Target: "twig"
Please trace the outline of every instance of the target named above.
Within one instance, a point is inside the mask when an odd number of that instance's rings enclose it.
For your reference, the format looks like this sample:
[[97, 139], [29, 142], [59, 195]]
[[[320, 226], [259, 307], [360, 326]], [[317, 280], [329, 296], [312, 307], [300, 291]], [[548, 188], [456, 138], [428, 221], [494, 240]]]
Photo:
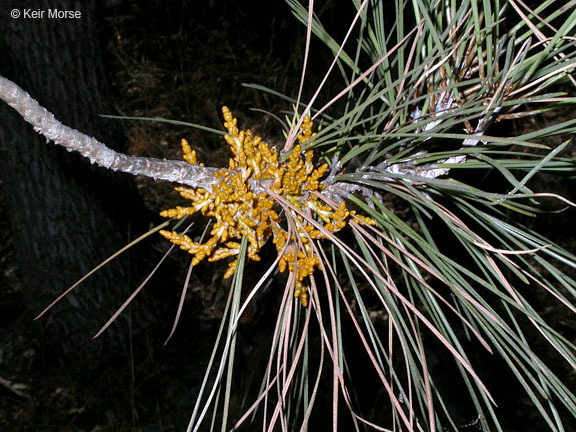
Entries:
[[142, 175], [159, 180], [165, 180], [182, 184], [193, 187], [200, 187], [211, 190], [211, 185], [218, 181], [214, 175], [216, 168], [195, 166], [183, 161], [165, 160], [127, 155], [116, 152], [94, 138], [64, 125], [55, 119], [54, 115], [44, 108], [24, 90], [14, 83], [0, 75], [0, 98], [20, 114], [22, 118], [32, 125], [36, 131], [55, 143], [64, 147], [69, 151], [77, 151], [92, 163], [102, 167], [135, 175]]

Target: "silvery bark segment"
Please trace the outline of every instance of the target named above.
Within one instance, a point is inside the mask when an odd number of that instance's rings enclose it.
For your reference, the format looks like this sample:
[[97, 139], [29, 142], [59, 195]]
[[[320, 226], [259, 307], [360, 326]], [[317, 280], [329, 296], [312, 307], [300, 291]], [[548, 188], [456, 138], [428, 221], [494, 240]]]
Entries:
[[214, 175], [216, 168], [194, 166], [182, 161], [163, 160], [154, 158], [148, 158], [126, 155], [116, 152], [97, 140], [62, 124], [48, 111], [16, 84], [0, 76], [0, 97], [34, 127], [35, 131], [41, 134], [51, 141], [64, 147], [69, 151], [76, 151], [90, 160], [93, 164], [116, 171], [126, 172], [135, 175], [142, 175], [159, 180], [165, 180], [182, 184], [193, 187], [202, 187], [211, 190], [211, 185], [218, 182]]

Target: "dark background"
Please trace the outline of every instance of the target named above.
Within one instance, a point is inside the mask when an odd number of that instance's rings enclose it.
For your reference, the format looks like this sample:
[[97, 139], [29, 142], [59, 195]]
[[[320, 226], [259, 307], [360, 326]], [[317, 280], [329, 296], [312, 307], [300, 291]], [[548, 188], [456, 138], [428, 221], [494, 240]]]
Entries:
[[[228, 286], [222, 279], [226, 266], [203, 264], [195, 270], [178, 330], [167, 346], [163, 346], [172, 326], [189, 259], [184, 253], [174, 252], [134, 302], [98, 340], [91, 338], [149, 273], [170, 245], [156, 234], [98, 272], [39, 321], [32, 320], [56, 296], [114, 252], [161, 221], [158, 212], [180, 201], [171, 184], [107, 172], [49, 144], [5, 105], [0, 106], [0, 378], [0, 430], [45, 431], [184, 431], [211, 351]], [[274, 143], [282, 141], [281, 128], [272, 117], [251, 109], [258, 108], [279, 115], [290, 107], [286, 102], [241, 85], [254, 82], [295, 97], [301, 72], [305, 31], [282, 0], [147, 1], [123, 0], [94, 1], [40, 0], [28, 2], [0, 0], [0, 73], [20, 85], [64, 123], [91, 135], [120, 151], [135, 155], [181, 159], [179, 140], [186, 137], [207, 165], [220, 166], [228, 159], [228, 149], [221, 138], [193, 129], [161, 123], [102, 118], [100, 114], [167, 118], [221, 128], [221, 105], [228, 105], [241, 123]], [[249, 377], [255, 357], [268, 355], [262, 346], [274, 317], [275, 295], [268, 293], [246, 315], [237, 370]], [[83, 11], [80, 21], [10, 19], [9, 10], [27, 8]], [[316, 10], [331, 33], [342, 36], [352, 16], [334, 1], [326, 1]], [[304, 100], [319, 82], [330, 58], [320, 44], [313, 44]], [[527, 402], [511, 395], [502, 406], [510, 413], [509, 430], [525, 430], [534, 417], [522, 411]], [[546, 217], [538, 222], [540, 231], [562, 241], [572, 218], [554, 216], [554, 227]], [[255, 384], [239, 378], [236, 399]], [[554, 319], [544, 298], [535, 300], [548, 319]], [[533, 128], [556, 120], [544, 117], [521, 126]], [[337, 79], [328, 83], [326, 98], [342, 87]], [[376, 405], [379, 395], [367, 392], [360, 398]], [[462, 430], [474, 430], [471, 418], [462, 418]], [[556, 182], [549, 190], [563, 188]], [[233, 401], [233, 411], [241, 405]]]

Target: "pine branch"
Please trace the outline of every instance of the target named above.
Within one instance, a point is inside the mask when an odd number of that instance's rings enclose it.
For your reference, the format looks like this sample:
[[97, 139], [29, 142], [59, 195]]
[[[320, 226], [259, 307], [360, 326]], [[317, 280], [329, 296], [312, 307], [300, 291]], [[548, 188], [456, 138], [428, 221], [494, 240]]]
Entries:
[[[0, 76], [0, 98], [20, 114], [22, 118], [32, 125], [36, 131], [55, 143], [64, 147], [69, 151], [76, 151], [98, 166], [135, 175], [141, 175], [160, 180], [165, 180], [196, 188], [212, 189], [212, 185], [219, 181], [214, 175], [219, 168], [192, 165], [184, 161], [165, 160], [127, 155], [116, 152], [94, 138], [61, 123], [24, 90], [10, 80]], [[348, 182], [344, 181], [334, 181], [334, 172], [323, 183], [328, 187], [323, 193], [338, 204], [354, 193], [359, 193], [370, 199], [374, 194], [369, 187], [363, 186], [361, 181]], [[385, 172], [409, 174], [431, 178], [446, 174], [450, 169], [437, 169], [435, 164], [427, 165], [428, 171], [406, 164], [397, 164], [383, 168]], [[249, 180], [256, 193], [263, 190], [268, 186], [253, 180]], [[460, 157], [455, 163], [463, 162], [466, 158]], [[380, 180], [395, 181], [395, 179], [386, 177]], [[333, 168], [340, 166], [334, 161]]]
[[194, 166], [183, 161], [165, 160], [127, 155], [116, 152], [94, 138], [74, 129], [64, 125], [56, 119], [53, 114], [44, 108], [24, 90], [14, 83], [0, 75], [0, 98], [20, 114], [22, 118], [32, 125], [36, 131], [55, 143], [64, 147], [69, 151], [77, 151], [92, 163], [102, 167], [135, 175], [142, 175], [159, 180], [165, 180], [178, 183], [196, 188], [200, 187], [211, 190], [211, 185], [218, 182], [214, 175], [218, 168]]

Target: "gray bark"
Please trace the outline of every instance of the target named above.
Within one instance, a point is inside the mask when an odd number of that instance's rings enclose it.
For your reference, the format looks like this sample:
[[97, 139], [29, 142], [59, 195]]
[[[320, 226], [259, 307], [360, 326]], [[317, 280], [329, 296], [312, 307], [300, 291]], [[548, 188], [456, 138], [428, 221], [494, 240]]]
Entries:
[[0, 76], [0, 98], [21, 115], [23, 119], [32, 125], [35, 131], [43, 135], [49, 140], [64, 147], [69, 151], [74, 151], [78, 152], [92, 163], [104, 168], [125, 172], [135, 175], [144, 175], [159, 180], [165, 180], [196, 187], [210, 188], [212, 184], [218, 181], [214, 174], [218, 169], [191, 165], [184, 161], [164, 160], [126, 155], [113, 150], [96, 139], [69, 127], [56, 120], [53, 114], [38, 104], [38, 102], [17, 85], [4, 77]]

